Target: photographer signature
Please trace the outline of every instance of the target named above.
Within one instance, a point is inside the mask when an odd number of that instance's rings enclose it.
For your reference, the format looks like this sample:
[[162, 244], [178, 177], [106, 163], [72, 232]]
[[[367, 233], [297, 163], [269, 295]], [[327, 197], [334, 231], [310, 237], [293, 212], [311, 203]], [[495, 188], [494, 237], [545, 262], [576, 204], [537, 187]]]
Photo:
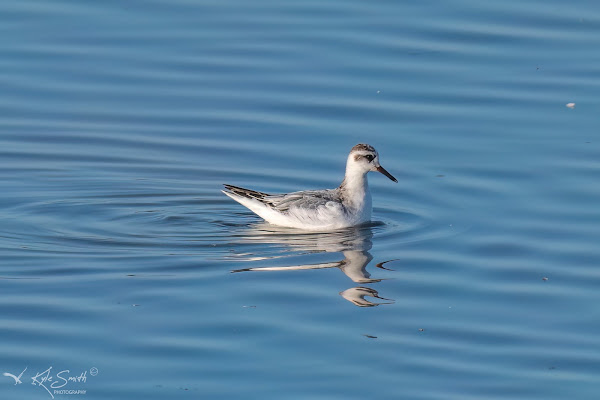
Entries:
[[[67, 369], [53, 374], [52, 371], [53, 367], [51, 366], [43, 371], [35, 374], [31, 376], [31, 384], [45, 389], [50, 395], [52, 399], [54, 399], [54, 395], [51, 389], [55, 392], [60, 389], [64, 389], [69, 383], [86, 383], [88, 378], [88, 370], [83, 371], [78, 374], [71, 374], [71, 371]], [[14, 385], [18, 385], [23, 383], [21, 379], [28, 367], [26, 367], [18, 376], [7, 372], [3, 372], [3, 376], [9, 377], [14, 380]], [[98, 373], [98, 369], [94, 367], [89, 370], [89, 376], [96, 376]]]

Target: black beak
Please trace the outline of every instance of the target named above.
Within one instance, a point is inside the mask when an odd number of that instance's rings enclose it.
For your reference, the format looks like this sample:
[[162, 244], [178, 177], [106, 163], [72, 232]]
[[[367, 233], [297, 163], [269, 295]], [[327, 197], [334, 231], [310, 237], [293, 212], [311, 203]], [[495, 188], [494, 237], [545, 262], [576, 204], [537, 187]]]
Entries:
[[378, 172], [382, 173], [384, 175], [390, 179], [391, 180], [397, 183], [398, 182], [396, 178], [393, 176], [386, 170], [381, 166], [380, 166], [376, 168]]

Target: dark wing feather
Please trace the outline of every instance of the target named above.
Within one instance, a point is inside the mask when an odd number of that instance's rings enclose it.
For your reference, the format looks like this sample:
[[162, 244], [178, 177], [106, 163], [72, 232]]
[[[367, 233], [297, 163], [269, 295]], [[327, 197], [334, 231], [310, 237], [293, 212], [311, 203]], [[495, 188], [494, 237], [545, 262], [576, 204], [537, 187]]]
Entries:
[[225, 189], [231, 193], [235, 194], [239, 196], [247, 198], [254, 199], [266, 204], [273, 205], [273, 203], [266, 199], [271, 196], [266, 193], [252, 190], [244, 188], [226, 184], [224, 184]]
[[262, 192], [256, 191], [235, 186], [226, 184], [224, 184], [225, 189], [235, 194], [239, 195], [243, 197], [254, 198], [259, 200], [265, 198], [263, 197], [269, 196], [269, 194]]

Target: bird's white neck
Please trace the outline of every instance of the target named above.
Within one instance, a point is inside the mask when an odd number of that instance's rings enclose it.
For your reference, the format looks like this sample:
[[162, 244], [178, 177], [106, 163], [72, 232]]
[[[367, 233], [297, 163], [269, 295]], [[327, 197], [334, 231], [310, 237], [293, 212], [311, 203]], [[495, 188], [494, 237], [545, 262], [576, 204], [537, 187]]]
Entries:
[[349, 163], [347, 166], [345, 178], [340, 186], [340, 190], [342, 190], [345, 200], [355, 208], [360, 209], [367, 207], [370, 209], [371, 205], [371, 201], [366, 171], [358, 169]]

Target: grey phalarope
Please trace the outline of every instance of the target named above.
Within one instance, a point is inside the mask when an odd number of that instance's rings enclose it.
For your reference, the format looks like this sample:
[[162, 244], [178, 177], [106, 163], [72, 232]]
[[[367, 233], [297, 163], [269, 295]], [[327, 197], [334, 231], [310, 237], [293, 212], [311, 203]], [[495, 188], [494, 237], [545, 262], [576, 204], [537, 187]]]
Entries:
[[367, 173], [371, 171], [377, 171], [383, 174], [396, 183], [398, 181], [380, 165], [377, 151], [371, 146], [367, 144], [358, 144], [351, 149], [347, 160], [345, 178], [337, 189], [311, 190], [282, 194], [270, 194], [225, 184], [224, 194], [246, 207], [271, 224], [314, 231], [323, 231], [339, 229], [362, 224], [371, 221], [372, 201], [367, 179]]

